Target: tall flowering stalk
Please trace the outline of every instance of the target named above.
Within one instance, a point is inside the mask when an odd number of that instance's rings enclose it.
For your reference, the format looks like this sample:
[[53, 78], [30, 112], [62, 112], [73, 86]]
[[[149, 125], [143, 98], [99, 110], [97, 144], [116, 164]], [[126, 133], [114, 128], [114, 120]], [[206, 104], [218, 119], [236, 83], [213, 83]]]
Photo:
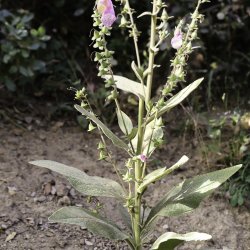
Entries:
[[[154, 79], [155, 58], [158, 54], [161, 43], [170, 35], [167, 28], [169, 20], [167, 12], [167, 6], [160, 0], [153, 0], [151, 12], [142, 13], [138, 18], [145, 18], [149, 16], [151, 21], [150, 30], [150, 40], [148, 50], [148, 61], [142, 64], [138, 42], [140, 35], [134, 20], [135, 11], [130, 6], [129, 0], [117, 0], [120, 4], [122, 9], [120, 15], [120, 28], [126, 28], [133, 39], [136, 61], [131, 63], [131, 67], [138, 81], [131, 80], [123, 76], [115, 75], [112, 70], [111, 60], [114, 52], [109, 50], [107, 39], [111, 34], [112, 26], [116, 24], [117, 18], [112, 0], [97, 0], [93, 15], [93, 46], [96, 50], [94, 59], [98, 64], [98, 74], [105, 81], [105, 85], [110, 91], [107, 100], [115, 103], [118, 124], [124, 136], [120, 138], [109, 129], [95, 114], [88, 100], [86, 89], [76, 91], [76, 98], [81, 104], [74, 107], [89, 120], [89, 133], [97, 129], [100, 136], [100, 141], [98, 145], [99, 159], [109, 162], [116, 172], [119, 182], [104, 178], [88, 175], [80, 170], [56, 162], [44, 160], [30, 162], [34, 165], [47, 168], [64, 175], [75, 189], [88, 196], [101, 196], [115, 198], [122, 206], [121, 214], [127, 229], [122, 231], [114, 222], [102, 217], [98, 212], [99, 208], [94, 212], [83, 208], [73, 207], [61, 208], [49, 217], [49, 221], [80, 225], [85, 227], [91, 232], [116, 241], [125, 241], [131, 249], [140, 250], [144, 247], [160, 217], [165, 217], [181, 215], [197, 208], [202, 200], [231, 176], [240, 169], [241, 165], [228, 168], [188, 179], [176, 186], [163, 196], [156, 205], [152, 207], [146, 217], [142, 211], [142, 198], [148, 187], [153, 183], [162, 179], [186, 163], [189, 159], [184, 155], [173, 165], [169, 167], [165, 166], [159, 168], [152, 172], [147, 174], [150, 159], [155, 150], [162, 145], [164, 136], [162, 116], [180, 103], [194, 90], [199, 86], [203, 79], [199, 79], [187, 86], [174, 96], [172, 92], [179, 82], [184, 82], [186, 74], [185, 68], [189, 54], [193, 51], [192, 43], [197, 37], [198, 23], [204, 18], [199, 12], [200, 5], [208, 0], [198, 0], [197, 6], [191, 17], [191, 22], [187, 24], [181, 21], [174, 30], [171, 40], [172, 47], [176, 50], [176, 54], [171, 63], [172, 70], [166, 81], [161, 94], [157, 97], [152, 98], [152, 87]], [[186, 241], [208, 240], [212, 238], [209, 234], [195, 232], [180, 234], [173, 232], [165, 232], [150, 246], [150, 249], [167, 250], [173, 249], [180, 244]], [[137, 123], [135, 127], [130, 117], [121, 109], [118, 90], [129, 92], [139, 99]], [[126, 152], [128, 157], [122, 170], [119, 169], [106, 142], [107, 137], [117, 147]]]

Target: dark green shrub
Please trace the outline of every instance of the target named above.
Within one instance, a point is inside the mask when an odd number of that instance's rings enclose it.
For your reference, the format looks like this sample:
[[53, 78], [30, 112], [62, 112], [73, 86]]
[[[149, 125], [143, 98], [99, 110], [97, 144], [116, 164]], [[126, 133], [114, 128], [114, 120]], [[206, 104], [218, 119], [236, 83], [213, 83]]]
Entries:
[[47, 41], [50, 40], [50, 36], [46, 35], [45, 27], [40, 26], [36, 29], [32, 28], [31, 23], [34, 17], [34, 15], [28, 11], [20, 10], [15, 13], [13, 13], [5, 9], [0, 11], [1, 38], [0, 43], [0, 82], [5, 84], [9, 91], [16, 91], [16, 85], [23, 85], [31, 82], [37, 72], [41, 73], [46, 71], [46, 65], [45, 61], [41, 60], [39, 56], [39, 53], [47, 48]]

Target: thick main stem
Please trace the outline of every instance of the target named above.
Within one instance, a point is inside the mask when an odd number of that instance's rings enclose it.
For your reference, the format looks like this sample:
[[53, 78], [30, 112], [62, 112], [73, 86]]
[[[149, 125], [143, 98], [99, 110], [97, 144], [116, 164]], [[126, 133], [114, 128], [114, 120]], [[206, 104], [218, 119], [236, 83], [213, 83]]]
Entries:
[[150, 36], [149, 55], [149, 59], [148, 70], [147, 83], [146, 100], [146, 104], [148, 103], [151, 97], [152, 86], [153, 76], [154, 63], [155, 53], [156, 34], [157, 16], [157, 0], [154, 0], [153, 3], [153, 8], [151, 18], [151, 29]]
[[[140, 250], [141, 248], [141, 227], [140, 223], [141, 219], [141, 198], [137, 193], [138, 186], [138, 182], [135, 182], [134, 197], [134, 203], [135, 201], [133, 216], [132, 214], [133, 222], [132, 220], [133, 226], [135, 244], [135, 248], [136, 250]], [[143, 139], [143, 128], [142, 128], [144, 113], [144, 100], [140, 98], [139, 102], [138, 117], [138, 142], [136, 152], [137, 155], [141, 154], [142, 143]], [[136, 27], [134, 22], [131, 8], [129, 2], [129, 0], [126, 0], [126, 6], [128, 10], [129, 15], [131, 24], [134, 43], [135, 50], [136, 54], [137, 64], [139, 68], [141, 68], [141, 64], [138, 45], [137, 36], [137, 32]], [[142, 171], [139, 160], [135, 164], [135, 176], [136, 180], [140, 180], [141, 178]]]

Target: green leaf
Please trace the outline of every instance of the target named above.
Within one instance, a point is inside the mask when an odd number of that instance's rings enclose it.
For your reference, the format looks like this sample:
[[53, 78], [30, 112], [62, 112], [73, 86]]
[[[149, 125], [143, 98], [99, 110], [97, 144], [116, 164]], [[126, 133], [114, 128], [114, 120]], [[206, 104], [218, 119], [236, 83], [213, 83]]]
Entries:
[[198, 241], [209, 240], [212, 238], [211, 235], [204, 233], [192, 232], [184, 234], [179, 234], [172, 232], [167, 232], [160, 236], [154, 243], [151, 249], [154, 250], [171, 250], [175, 248], [177, 246], [185, 241]]
[[[201, 78], [197, 80], [190, 84], [175, 95], [166, 102], [164, 106], [158, 113], [158, 117], [162, 116], [162, 115], [170, 110], [179, 104], [192, 92], [200, 85], [204, 78]], [[155, 115], [156, 114], [152, 114], [147, 121], [147, 123], [153, 120]]]
[[[154, 120], [148, 124], [147, 124], [144, 137], [142, 149], [143, 149], [143, 154], [147, 155], [152, 153], [155, 149], [155, 141], [161, 140], [163, 138], [164, 134], [162, 127], [162, 118], [157, 118], [155, 122]], [[150, 142], [150, 146], [149, 144]]]
[[139, 186], [137, 190], [138, 193], [142, 193], [147, 186], [151, 183], [152, 183], [161, 179], [186, 163], [189, 159], [186, 155], [182, 156], [180, 160], [172, 166], [171, 167], [167, 169], [166, 167], [159, 169], [156, 170], [147, 175], [143, 180], [143, 181]]
[[178, 93], [167, 101], [164, 108], [163, 109], [169, 110], [181, 103], [187, 96], [191, 93], [200, 85], [204, 78], [201, 78], [197, 80], [190, 84], [186, 87], [183, 89]]
[[119, 212], [119, 213], [121, 216], [121, 218], [127, 228], [132, 232], [132, 227], [130, 214], [128, 212], [127, 208], [124, 207], [124, 205], [118, 204], [117, 207], [116, 207]]
[[127, 144], [120, 139], [110, 130], [92, 113], [89, 112], [80, 106], [78, 105], [73, 106], [81, 113], [85, 116], [87, 117], [95, 123], [103, 132], [113, 143], [115, 145], [118, 147], [125, 149], [127, 152], [129, 148]]
[[49, 169], [65, 176], [69, 181], [72, 186], [78, 191], [86, 195], [92, 196], [96, 196], [113, 197], [121, 199], [124, 195], [122, 187], [116, 182], [112, 180], [95, 176], [89, 176], [84, 172], [77, 169], [57, 162], [46, 160], [40, 160], [36, 161], [28, 162], [33, 165]]
[[138, 79], [138, 80], [143, 81], [143, 71], [139, 68], [138, 67], [135, 63], [136, 62], [132, 61], [131, 66], [131, 67], [135, 74]]
[[118, 123], [121, 130], [124, 134], [128, 136], [132, 132], [133, 126], [131, 119], [122, 111], [117, 109], [116, 112], [117, 113]]
[[7, 87], [8, 90], [13, 92], [16, 91], [16, 85], [10, 78], [6, 77], [4, 82], [6, 87]]
[[[148, 156], [153, 153], [153, 152], [156, 148], [156, 144], [155, 143], [163, 138], [164, 134], [162, 127], [162, 118], [160, 118], [155, 121], [154, 120], [147, 124], [146, 127], [144, 136], [143, 141], [142, 148], [142, 152], [143, 154]], [[134, 137], [132, 141], [131, 141], [134, 148], [136, 148], [138, 143], [138, 134]]]
[[132, 93], [136, 95], [144, 100], [145, 100], [145, 91], [146, 87], [139, 83], [131, 80], [125, 77], [120, 76], [116, 75], [114, 75], [115, 85], [116, 83], [117, 88], [127, 92]]
[[184, 213], [189, 212], [198, 207], [201, 201], [229, 178], [240, 169], [242, 165], [238, 165], [233, 167], [228, 168], [202, 175], [186, 180], [175, 187], [152, 209], [149, 215], [145, 224], [145, 228], [149, 224], [159, 216], [175, 216], [180, 215]]
[[65, 207], [60, 209], [54, 213], [49, 217], [49, 222], [54, 222], [70, 224], [78, 225], [82, 227], [86, 227], [88, 230], [94, 234], [113, 240], [124, 240], [129, 238], [129, 236], [121, 231], [116, 225], [95, 213], [91, 212], [82, 208], [74, 207]]

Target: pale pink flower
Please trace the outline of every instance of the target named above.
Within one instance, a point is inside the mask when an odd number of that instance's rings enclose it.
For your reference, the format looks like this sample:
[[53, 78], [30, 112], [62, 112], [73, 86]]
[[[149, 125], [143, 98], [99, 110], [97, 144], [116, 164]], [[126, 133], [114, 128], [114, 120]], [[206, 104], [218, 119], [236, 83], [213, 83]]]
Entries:
[[104, 26], [109, 27], [111, 27], [114, 22], [115, 22], [116, 18], [114, 8], [112, 1], [113, 0], [99, 0], [97, 4], [97, 9], [100, 14], [102, 14], [101, 20]]
[[147, 161], [147, 156], [143, 154], [142, 153], [139, 157], [139, 158], [143, 163]]
[[174, 49], [179, 50], [177, 49], [181, 48], [182, 44], [182, 34], [180, 30], [178, 29], [176, 29], [174, 33], [174, 36], [171, 40], [171, 44]]
[[97, 5], [97, 9], [99, 14], [103, 14], [104, 10], [105, 11], [107, 4], [108, 0], [98, 0]]

